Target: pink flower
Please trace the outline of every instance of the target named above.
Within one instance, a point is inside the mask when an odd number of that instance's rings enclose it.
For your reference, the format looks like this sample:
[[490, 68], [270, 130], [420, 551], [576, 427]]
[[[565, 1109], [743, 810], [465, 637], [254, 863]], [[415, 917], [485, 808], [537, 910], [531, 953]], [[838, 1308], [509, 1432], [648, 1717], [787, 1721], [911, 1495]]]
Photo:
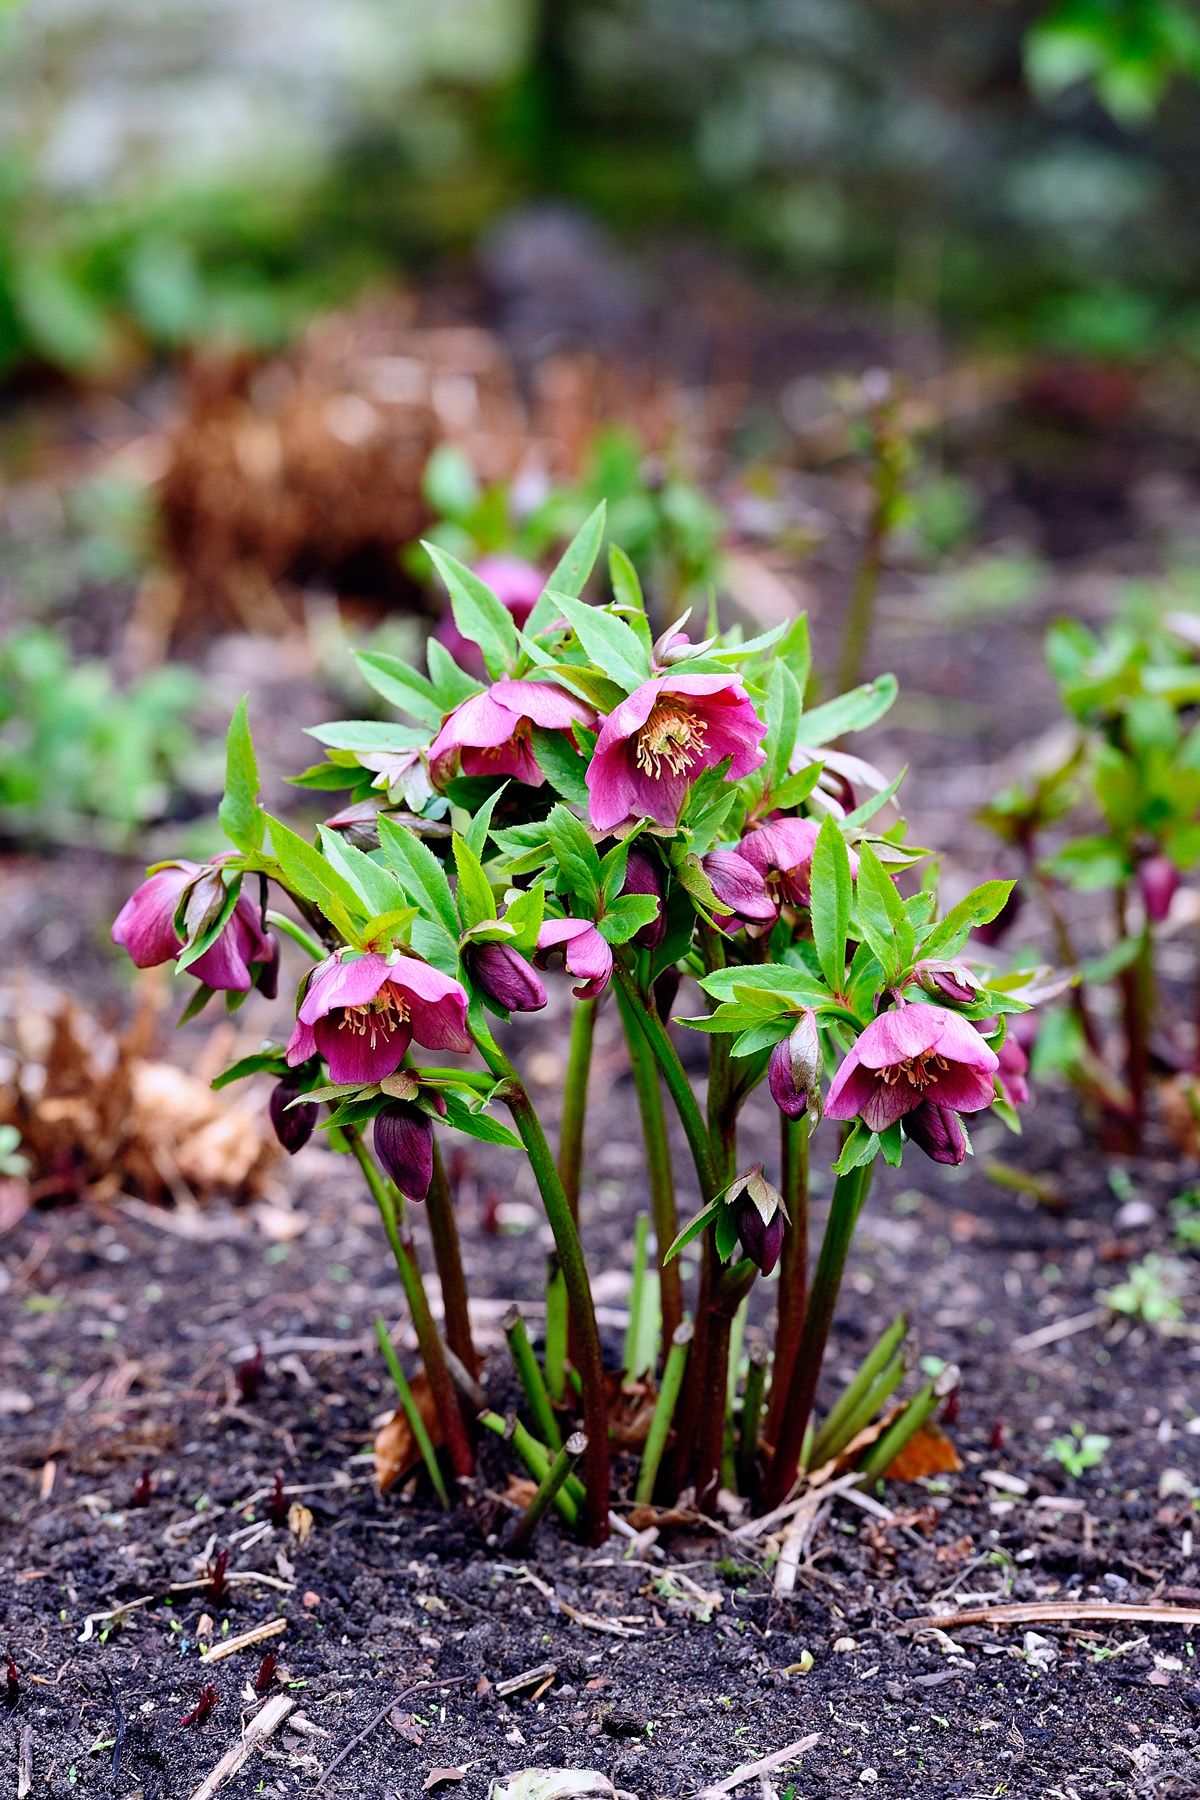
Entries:
[[562, 950], [567, 971], [580, 979], [580, 984], [572, 990], [580, 999], [597, 997], [608, 984], [612, 974], [613, 958], [611, 948], [590, 921], [570, 918], [544, 921], [538, 935], [538, 948], [535, 959], [540, 967], [546, 968], [549, 956]]
[[352, 955], [340, 950], [313, 970], [287, 1050], [287, 1064], [294, 1066], [319, 1053], [325, 1058], [333, 1083], [376, 1083], [396, 1071], [413, 1040], [429, 1048], [469, 1052], [472, 1046], [466, 1025], [467, 996], [461, 985], [415, 957], [401, 955], [394, 960], [380, 953]]
[[713, 918], [725, 930], [745, 924], [773, 924], [778, 916], [778, 908], [769, 895], [763, 874], [745, 857], [734, 851], [713, 851], [701, 857], [701, 866], [718, 900], [729, 912], [714, 913]]
[[528, 680], [501, 679], [484, 692], [467, 698], [448, 716], [430, 748], [429, 763], [439, 783], [449, 778], [456, 757], [465, 776], [507, 776], [537, 787], [545, 778], [535, 759], [532, 743], [532, 726], [569, 734], [574, 724], [593, 725], [595, 715], [585, 703], [553, 684]]
[[[183, 942], [173, 923], [181, 902], [187, 894], [186, 918], [202, 929], [205, 913], [215, 917], [224, 903], [226, 890], [215, 867], [179, 860], [156, 872], [140, 885], [121, 909], [111, 929], [112, 941], [125, 949], [137, 967], [146, 968], [176, 959]], [[243, 893], [217, 939], [187, 970], [210, 989], [246, 993], [256, 984], [271, 997], [278, 964], [278, 942], [263, 926], [260, 912]]]
[[[472, 570], [492, 591], [511, 614], [518, 628], [524, 627], [545, 585], [545, 578], [535, 566], [519, 557], [499, 554], [481, 557]], [[478, 646], [464, 637], [458, 629], [451, 609], [447, 607], [433, 634], [450, 653], [458, 664], [469, 672], [481, 676], [485, 673], [482, 654]]]
[[[758, 871], [766, 883], [768, 893], [780, 904], [803, 906], [809, 903], [812, 860], [820, 830], [818, 823], [809, 818], [781, 817], [753, 829], [741, 839], [737, 852]], [[854, 851], [849, 851], [851, 875], [857, 877], [858, 859]]]
[[975, 1112], [990, 1105], [994, 1097], [993, 1079], [1000, 1062], [975, 1027], [959, 1015], [928, 1003], [914, 1002], [881, 1015], [867, 1026], [834, 1076], [824, 1113], [833, 1120], [860, 1117], [872, 1131], [881, 1132], [927, 1100], [956, 1112]]
[[1027, 1076], [1030, 1061], [1025, 1050], [1014, 1035], [1011, 1024], [998, 1053], [998, 1065], [997, 1080], [1001, 1096], [1013, 1107], [1028, 1104], [1030, 1097]]
[[652, 818], [664, 826], [675, 826], [689, 787], [703, 771], [731, 756], [729, 779], [738, 780], [764, 763], [761, 741], [766, 731], [740, 681], [728, 675], [664, 675], [642, 684], [605, 719], [585, 778], [590, 792], [590, 817], [597, 830], [609, 831], [631, 816]]
[[1137, 870], [1139, 888], [1148, 920], [1153, 923], [1160, 923], [1167, 918], [1173, 899], [1181, 883], [1181, 876], [1172, 862], [1159, 852], [1144, 858]]
[[966, 1138], [958, 1114], [950, 1108], [927, 1098], [905, 1115], [904, 1131], [934, 1162], [947, 1166], [959, 1166], [966, 1159]]

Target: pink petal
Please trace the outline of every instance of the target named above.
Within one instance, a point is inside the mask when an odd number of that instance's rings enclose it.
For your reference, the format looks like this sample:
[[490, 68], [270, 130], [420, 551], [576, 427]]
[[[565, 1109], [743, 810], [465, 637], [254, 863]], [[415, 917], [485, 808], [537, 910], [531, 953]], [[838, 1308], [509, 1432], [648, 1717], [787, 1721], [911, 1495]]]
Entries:
[[992, 1077], [986, 1073], [959, 1063], [952, 1062], [947, 1070], [939, 1073], [935, 1085], [927, 1092], [940, 1103], [958, 1112], [975, 1112], [990, 1106], [994, 1098], [994, 1085]]
[[404, 1058], [413, 1035], [408, 1023], [389, 1029], [382, 1015], [373, 1015], [374, 1032], [358, 1029], [360, 1021], [340, 1012], [336, 1018], [321, 1017], [313, 1028], [316, 1046], [327, 1061], [331, 1082], [373, 1084], [395, 1072]]
[[825, 1116], [837, 1119], [849, 1119], [858, 1116], [862, 1106], [869, 1098], [876, 1084], [876, 1078], [873, 1072], [862, 1069], [859, 1057], [859, 1044], [855, 1043], [833, 1077], [824, 1109]]
[[810, 867], [820, 827], [810, 819], [784, 818], [769, 822], [752, 830], [741, 839], [738, 852], [764, 875], [775, 872], [789, 873], [795, 869]]
[[[936, 1042], [937, 1053], [951, 1061], [976, 1069], [990, 1078], [999, 1067], [999, 1058], [970, 1021], [951, 1011], [931, 1007], [942, 1022], [939, 1036]], [[911, 1006], [901, 1010], [910, 1011], [915, 1009]]]
[[112, 941], [126, 950], [136, 967], [147, 968], [174, 959], [178, 953], [181, 941], [174, 927], [174, 917], [182, 893], [199, 871], [200, 864], [182, 862], [161, 870], [143, 882], [121, 908], [111, 928]]
[[460, 768], [465, 775], [481, 777], [507, 777], [535, 787], [543, 784], [545, 778], [537, 762], [531, 746], [522, 739], [514, 736], [509, 742], [493, 750], [463, 749]]
[[495, 700], [489, 691], [468, 697], [449, 715], [430, 748], [430, 762], [436, 761], [464, 747], [495, 748], [508, 742], [519, 724], [518, 716]]
[[316, 1043], [312, 1027], [298, 1019], [293, 1029], [286, 1051], [286, 1062], [293, 1067], [307, 1060], [316, 1054]]
[[586, 703], [572, 695], [556, 684], [529, 680], [500, 679], [496, 682], [490, 691], [495, 700], [513, 713], [530, 719], [535, 724], [546, 729], [566, 730], [576, 723], [590, 725], [595, 719], [594, 711]]
[[335, 1009], [365, 1005], [373, 999], [391, 975], [387, 958], [380, 953], [371, 953], [346, 961], [336, 955], [329, 958], [314, 971], [299, 1011], [299, 1020], [311, 1025]]
[[912, 1003], [882, 1014], [867, 1026], [857, 1044], [859, 1059], [866, 1067], [878, 1070], [891, 1067], [938, 1047], [943, 1036], [943, 1021], [957, 1016], [927, 1003]]
[[473, 1047], [467, 1028], [467, 995], [460, 982], [416, 958], [401, 957], [390, 966], [389, 979], [409, 1000], [414, 1035], [425, 1047], [447, 1049], [467, 1054]]
[[635, 789], [625, 742], [613, 742], [602, 752], [598, 745], [584, 777], [589, 790], [589, 818], [598, 831], [607, 832], [624, 821], [634, 809], [633, 805]]
[[860, 1115], [871, 1131], [882, 1132], [920, 1104], [923, 1097], [922, 1093], [903, 1080], [890, 1084], [878, 1079], [873, 1093], [860, 1110]]

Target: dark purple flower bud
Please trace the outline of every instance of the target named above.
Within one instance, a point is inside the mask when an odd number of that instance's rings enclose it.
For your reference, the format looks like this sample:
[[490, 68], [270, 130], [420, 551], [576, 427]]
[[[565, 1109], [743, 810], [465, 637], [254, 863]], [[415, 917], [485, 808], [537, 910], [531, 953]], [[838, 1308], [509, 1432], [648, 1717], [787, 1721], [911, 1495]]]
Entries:
[[744, 1255], [755, 1264], [763, 1275], [770, 1275], [778, 1262], [788, 1221], [780, 1194], [763, 1176], [761, 1164], [756, 1164], [732, 1184], [725, 1194], [726, 1203], [734, 1205], [738, 1235]]
[[[1012, 889], [999, 914], [991, 921], [974, 928], [974, 937], [985, 946], [996, 946], [1014, 925], [1023, 907], [1024, 899], [1021, 887], [1018, 883]], [[1003, 876], [991, 875], [989, 879], [1003, 879]]]
[[258, 965], [254, 985], [265, 998], [272, 1000], [277, 997], [280, 962], [280, 942], [273, 934], [267, 933], [263, 936], [266, 948], [262, 961]]
[[621, 892], [628, 895], [646, 895], [654, 897], [658, 902], [658, 915], [634, 935], [633, 942], [639, 947], [654, 950], [661, 944], [666, 932], [666, 918], [664, 906], [664, 883], [661, 865], [652, 852], [635, 843], [629, 850], [626, 867], [626, 876]]
[[473, 985], [491, 1002], [508, 1012], [530, 1012], [542, 1009], [547, 1003], [546, 989], [535, 969], [512, 945], [501, 941], [483, 941], [469, 944], [464, 953], [466, 968]]
[[964, 1161], [966, 1153], [966, 1139], [957, 1113], [949, 1107], [933, 1100], [926, 1099], [903, 1117], [905, 1133], [934, 1161], [943, 1165], [958, 1166]]
[[730, 924], [773, 924], [778, 914], [778, 908], [770, 897], [763, 873], [736, 851], [715, 851], [701, 857], [701, 866], [720, 903], [728, 912], [718, 916], [718, 921], [728, 928]]
[[675, 1004], [681, 981], [680, 971], [672, 964], [661, 972], [652, 985], [656, 1011], [660, 1019], [665, 1021], [669, 1018]]
[[300, 1082], [293, 1077], [285, 1077], [278, 1082], [272, 1092], [268, 1105], [269, 1116], [273, 1131], [280, 1144], [291, 1155], [295, 1154], [310, 1140], [317, 1122], [319, 1109], [316, 1103], [293, 1104], [304, 1090]]
[[952, 964], [933, 960], [917, 964], [915, 972], [918, 983], [925, 991], [935, 995], [952, 1005], [970, 1005], [978, 998], [980, 985], [968, 968], [961, 964]]
[[798, 1119], [812, 1106], [815, 1116], [819, 1116], [821, 1057], [819, 1034], [815, 1014], [809, 1009], [803, 1009], [788, 1037], [780, 1041], [771, 1052], [768, 1073], [768, 1084], [773, 1099], [781, 1112], [789, 1119]]
[[1138, 883], [1147, 918], [1153, 923], [1159, 923], [1166, 919], [1181, 881], [1180, 874], [1171, 861], [1159, 852], [1145, 858], [1138, 867]]
[[394, 1102], [375, 1116], [373, 1138], [376, 1154], [386, 1173], [407, 1200], [422, 1203], [427, 1197], [433, 1174], [433, 1128], [429, 1116], [416, 1106], [405, 1102]]

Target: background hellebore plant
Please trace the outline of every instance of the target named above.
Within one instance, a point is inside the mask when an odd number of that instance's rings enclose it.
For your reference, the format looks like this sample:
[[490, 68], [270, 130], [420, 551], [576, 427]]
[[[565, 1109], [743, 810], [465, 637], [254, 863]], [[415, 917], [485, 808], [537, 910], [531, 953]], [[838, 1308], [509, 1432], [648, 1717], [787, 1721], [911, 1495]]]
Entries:
[[[811, 1414], [846, 1257], [877, 1156], [897, 1166], [910, 1145], [939, 1162], [959, 1163], [970, 1149], [964, 1118], [994, 1105], [1011, 1124], [1025, 1092], [1023, 1059], [1005, 1034], [1033, 974], [989, 978], [963, 961], [969, 936], [1004, 908], [1011, 884], [987, 882], [938, 919], [926, 851], [909, 845], [890, 784], [867, 763], [828, 746], [879, 719], [896, 695], [890, 676], [808, 708], [809, 654], [805, 619], [747, 641], [710, 623], [695, 643], [679, 621], [655, 642], [632, 562], [613, 549], [609, 603], [582, 601], [604, 532], [599, 508], [530, 603], [518, 607], [435, 545], [427, 548], [451, 596], [455, 632], [429, 641], [427, 673], [378, 652], [361, 656], [362, 672], [403, 720], [340, 722], [313, 730], [328, 759], [297, 778], [301, 789], [345, 795], [314, 843], [263, 812], [244, 703], [231, 725], [222, 823], [234, 849], [208, 870], [168, 864], [124, 908], [113, 933], [140, 963], [171, 955], [201, 983], [190, 1013], [225, 986], [229, 1005], [271, 965], [276, 932], [294, 938], [310, 958], [291, 1031], [219, 1078], [273, 1072], [272, 1122], [289, 1151], [306, 1141], [321, 1114], [332, 1145], [356, 1156], [377, 1206], [407, 1296], [454, 1476], [471, 1475], [477, 1426], [505, 1434], [539, 1485], [536, 1501], [599, 1540], [611, 1507], [610, 1394], [578, 1227], [581, 1149], [596, 1008], [615, 1004], [624, 1029], [644, 1134], [654, 1265], [639, 1221], [625, 1371], [657, 1395], [635, 1486], [638, 1500], [676, 1501], [685, 1490], [709, 1513], [723, 1484], [774, 1507], [803, 1473], [846, 1452], [900, 1384], [902, 1321], [892, 1327], [821, 1424]], [[508, 1424], [471, 1402], [477, 1372], [453, 1204], [437, 1141], [448, 1130], [526, 1151], [556, 1244], [540, 1363], [518, 1316], [507, 1328], [528, 1417]], [[526, 1027], [507, 1021], [546, 1004], [541, 969], [562, 958], [575, 994], [557, 1158], [508, 1049]], [[779, 1116], [778, 1169], [739, 1165], [738, 1115], [758, 1087]], [[821, 1117], [836, 1185], [810, 1282], [808, 1166]], [[774, 1356], [741, 1358], [741, 1332], [751, 1287], [778, 1271]], [[930, 1391], [895, 1411], [861, 1467], [877, 1475], [931, 1409]], [[409, 1227], [411, 1204], [426, 1204], [446, 1323], [434, 1325]], [[681, 1122], [700, 1208], [681, 1227], [666, 1119], [668, 1102]], [[694, 1086], [668, 1026], [681, 997], [681, 1025], [708, 1036], [707, 1080]], [[382, 1342], [438, 1494], [445, 1478], [381, 1323]], [[238, 958], [246, 980], [217, 978]], [[288, 909], [264, 910], [273, 889]]]

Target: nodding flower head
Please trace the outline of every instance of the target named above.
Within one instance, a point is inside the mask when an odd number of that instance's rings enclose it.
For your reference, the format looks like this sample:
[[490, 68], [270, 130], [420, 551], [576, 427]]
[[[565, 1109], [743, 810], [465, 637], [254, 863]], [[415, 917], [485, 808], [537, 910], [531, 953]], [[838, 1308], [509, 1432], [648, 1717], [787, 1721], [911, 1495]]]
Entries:
[[960, 1119], [955, 1111], [935, 1100], [922, 1101], [904, 1117], [904, 1131], [933, 1161], [948, 1166], [958, 1166], [964, 1161], [966, 1154], [966, 1138]]
[[499, 940], [483, 940], [468, 943], [463, 950], [464, 963], [472, 983], [490, 1002], [508, 1012], [529, 1012], [543, 1009], [547, 1003], [546, 990], [536, 971], [514, 946]]
[[1142, 859], [1137, 871], [1139, 889], [1148, 919], [1153, 923], [1160, 923], [1167, 918], [1174, 897], [1181, 883], [1180, 873], [1171, 861], [1159, 852]]
[[597, 997], [607, 986], [611, 978], [613, 966], [612, 950], [593, 924], [585, 919], [545, 920], [539, 932], [536, 959], [540, 967], [546, 968], [549, 956], [562, 952], [567, 971], [581, 980], [572, 991], [581, 999]]
[[795, 1121], [812, 1108], [814, 1120], [819, 1119], [821, 1110], [820, 1077], [822, 1064], [819, 1034], [815, 1013], [805, 1007], [788, 1036], [775, 1045], [770, 1058], [768, 1070], [768, 1086], [773, 1099], [784, 1116]]
[[[768, 894], [780, 905], [803, 906], [809, 904], [812, 863], [820, 828], [817, 822], [809, 818], [781, 817], [756, 827], [744, 835], [738, 847], [738, 853], [758, 870], [765, 882]], [[851, 849], [848, 853], [852, 877], [858, 875], [858, 857]]]
[[914, 970], [918, 985], [950, 1005], [970, 1005], [979, 997], [980, 983], [966, 965], [932, 960], [918, 963]]
[[667, 923], [664, 907], [665, 884], [662, 866], [655, 854], [638, 843], [629, 848], [626, 866], [626, 875], [621, 891], [622, 895], [636, 895], [653, 897], [658, 903], [657, 915], [635, 933], [633, 942], [641, 948], [657, 949], [666, 935]]
[[756, 1164], [736, 1179], [726, 1193], [725, 1202], [736, 1207], [736, 1221], [739, 1238], [744, 1255], [756, 1265], [764, 1276], [771, 1274], [778, 1262], [788, 1221], [780, 1193], [764, 1178], [761, 1164]]
[[722, 909], [713, 914], [715, 922], [727, 932], [745, 925], [761, 926], [774, 924], [778, 916], [778, 907], [769, 895], [765, 878], [758, 868], [738, 852], [718, 849], [701, 857], [701, 866]]
[[993, 1078], [999, 1065], [997, 1056], [973, 1025], [956, 1013], [921, 1001], [882, 1014], [867, 1026], [839, 1068], [830, 1087], [824, 1113], [833, 1120], [860, 1117], [871, 1130], [880, 1133], [928, 1100], [957, 1112], [973, 1112], [988, 1107], [994, 1098]]
[[765, 729], [741, 683], [729, 675], [662, 674], [641, 685], [604, 720], [586, 776], [591, 822], [598, 831], [610, 831], [630, 817], [651, 819], [667, 827], [675, 827], [690, 785], [706, 770], [731, 757], [729, 778], [736, 781], [764, 762], [761, 744]]
[[396, 1071], [413, 1040], [429, 1048], [468, 1052], [472, 1047], [466, 1024], [467, 995], [461, 984], [414, 957], [338, 951], [313, 970], [286, 1053], [292, 1067], [319, 1053], [325, 1058], [333, 1083], [375, 1083]]
[[444, 785], [458, 767], [464, 775], [508, 777], [531, 786], [541, 785], [545, 778], [536, 760], [532, 734], [534, 727], [569, 734], [574, 724], [593, 725], [595, 715], [585, 703], [550, 682], [501, 679], [484, 692], [470, 696], [449, 714], [429, 749], [429, 766], [437, 784]]
[[377, 1158], [388, 1176], [406, 1199], [413, 1202], [423, 1202], [427, 1197], [433, 1174], [433, 1127], [429, 1115], [418, 1107], [407, 1102], [393, 1102], [376, 1115], [373, 1127], [373, 1140]]
[[[174, 924], [181, 905], [185, 904], [185, 917], [199, 932], [207, 915], [215, 919], [225, 903], [227, 891], [217, 866], [181, 861], [169, 863], [142, 883], [121, 909], [111, 928], [112, 941], [124, 948], [139, 969], [175, 960], [184, 944]], [[210, 989], [245, 993], [256, 985], [272, 998], [278, 966], [279, 943], [264, 925], [260, 911], [243, 892], [217, 938], [186, 970]]]

